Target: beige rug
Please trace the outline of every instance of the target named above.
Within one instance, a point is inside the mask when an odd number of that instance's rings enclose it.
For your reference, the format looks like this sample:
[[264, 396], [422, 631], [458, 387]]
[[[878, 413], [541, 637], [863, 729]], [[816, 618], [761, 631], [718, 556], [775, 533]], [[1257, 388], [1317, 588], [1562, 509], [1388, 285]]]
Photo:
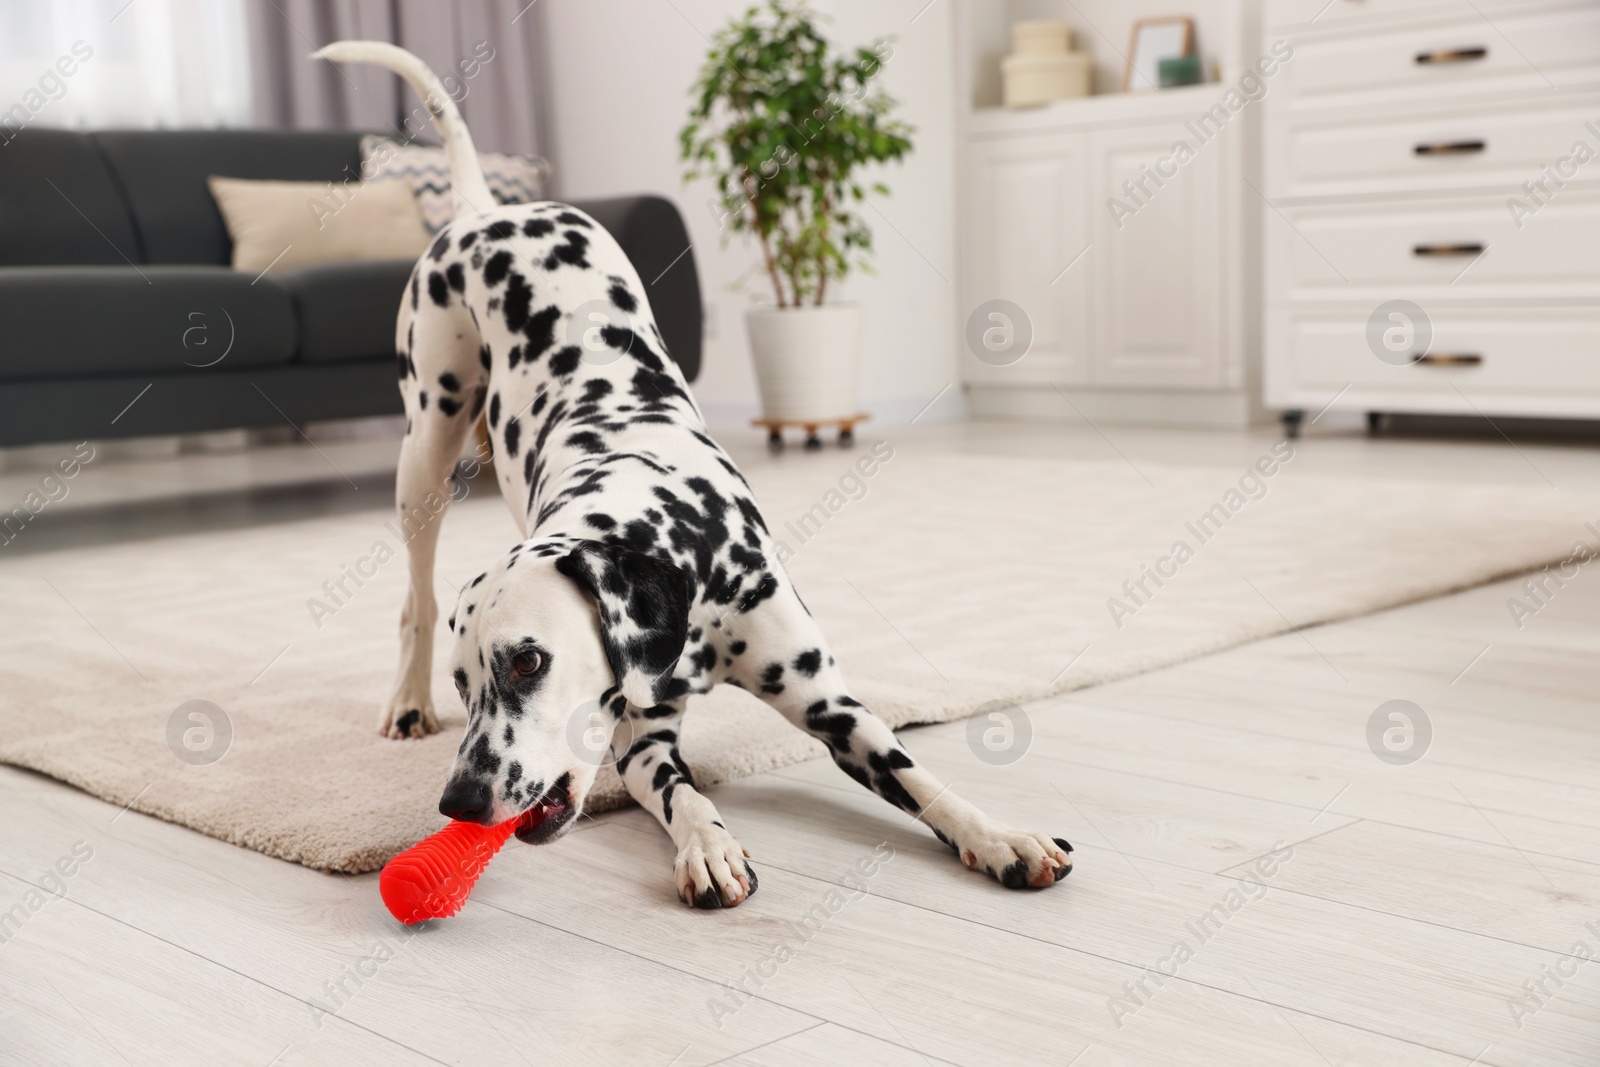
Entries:
[[[757, 465], [753, 480], [771, 526], [795, 553], [789, 568], [861, 698], [894, 725], [955, 719], [996, 698], [1019, 701], [1145, 671], [1306, 624], [1348, 617], [1534, 568], [1567, 556], [1600, 506], [1545, 490], [1318, 479], [1290, 464], [1265, 481], [1260, 500], [1236, 491], [1243, 470], [1143, 466], [1148, 483], [1126, 464], [916, 455], [904, 447], [850, 498], [848, 456], [834, 452]], [[387, 742], [374, 734], [375, 709], [391, 685], [405, 564], [397, 556], [318, 626], [307, 603], [380, 541], [399, 547], [383, 513], [370, 513], [0, 561], [0, 760], [41, 771], [108, 800], [283, 859], [325, 869], [366, 872], [444, 823], [434, 805], [464, 722], [441, 665], [435, 684], [447, 732], [422, 742]], [[690, 706], [683, 751], [702, 783], [711, 784], [817, 756], [823, 751], [745, 693], [723, 689]], [[441, 555], [441, 598], [514, 541], [514, 530], [501, 502], [482, 492], [448, 516]], [[224, 756], [207, 766], [180, 761], [166, 739], [175, 708], [199, 698], [224, 709], [234, 735]], [[1122, 590], [1183, 541], [1193, 553], [1160, 588], [1147, 578], [1141, 607]], [[1192, 524], [1214, 504], [1237, 509], [1203, 542]], [[804, 542], [793, 529], [817, 503], [838, 507]], [[593, 800], [596, 810], [626, 802], [608, 771]], [[1116, 595], [1137, 612], [1114, 619], [1106, 601]]]

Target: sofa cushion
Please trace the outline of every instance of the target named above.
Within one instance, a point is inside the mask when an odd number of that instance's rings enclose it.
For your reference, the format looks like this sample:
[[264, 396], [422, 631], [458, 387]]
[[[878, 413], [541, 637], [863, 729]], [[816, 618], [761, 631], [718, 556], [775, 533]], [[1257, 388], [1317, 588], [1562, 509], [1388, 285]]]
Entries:
[[0, 148], [0, 266], [72, 264], [124, 265], [143, 262], [142, 250], [114, 178], [88, 135], [64, 130], [30, 128], [18, 132], [4, 131]]
[[343, 187], [341, 206], [323, 210], [324, 183], [225, 178], [213, 175], [207, 182], [233, 241], [232, 267], [253, 274], [281, 272], [320, 264], [417, 259], [429, 247], [430, 237], [419, 216], [416, 201], [403, 182], [352, 183]]
[[221, 216], [207, 187], [208, 176], [297, 181], [341, 182], [360, 179], [359, 131], [229, 130], [110, 131], [92, 134], [124, 191], [149, 263], [228, 265], [232, 246]]
[[224, 267], [159, 266], [123, 267], [0, 267], [0, 319], [8, 331], [0, 363], [0, 380], [136, 372], [178, 372], [220, 364], [233, 368], [286, 364], [294, 358], [296, 339], [294, 308], [289, 293], [265, 280], [253, 286], [251, 277]]
[[414, 261], [404, 260], [319, 265], [275, 273], [262, 282], [273, 281], [292, 295], [299, 324], [299, 360], [306, 362], [322, 362], [395, 355], [395, 325]]

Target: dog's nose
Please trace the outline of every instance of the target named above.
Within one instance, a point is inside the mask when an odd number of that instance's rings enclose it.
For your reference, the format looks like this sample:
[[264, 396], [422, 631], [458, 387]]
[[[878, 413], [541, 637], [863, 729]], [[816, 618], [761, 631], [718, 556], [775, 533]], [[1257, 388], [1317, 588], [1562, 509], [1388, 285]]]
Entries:
[[487, 815], [491, 806], [492, 797], [489, 783], [477, 778], [455, 778], [448, 783], [439, 802], [439, 812], [451, 819], [473, 823], [482, 822]]

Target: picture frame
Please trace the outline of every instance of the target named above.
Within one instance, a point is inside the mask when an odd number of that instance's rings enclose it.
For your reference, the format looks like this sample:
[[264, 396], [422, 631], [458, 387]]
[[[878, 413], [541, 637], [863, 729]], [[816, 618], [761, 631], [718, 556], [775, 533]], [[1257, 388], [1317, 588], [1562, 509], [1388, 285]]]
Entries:
[[1160, 88], [1158, 64], [1163, 59], [1192, 54], [1194, 47], [1194, 20], [1186, 15], [1137, 20], [1133, 25], [1122, 87], [1124, 92], [1151, 90]]

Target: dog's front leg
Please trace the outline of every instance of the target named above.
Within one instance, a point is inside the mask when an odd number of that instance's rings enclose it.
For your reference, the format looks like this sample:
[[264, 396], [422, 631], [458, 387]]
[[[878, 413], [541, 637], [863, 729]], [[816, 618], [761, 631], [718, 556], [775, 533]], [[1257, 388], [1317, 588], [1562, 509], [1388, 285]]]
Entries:
[[645, 710], [628, 705], [613, 737], [612, 752], [617, 759], [616, 768], [631, 796], [663, 825], [676, 847], [674, 874], [678, 896], [693, 907], [704, 909], [736, 906], [757, 889], [758, 881], [743, 849], [724, 826], [713, 804], [698, 792], [677, 748], [678, 729], [686, 698]]
[[[393, 696], [379, 712], [379, 733], [390, 738], [422, 737], [440, 730], [430, 692], [437, 610], [434, 589], [435, 559], [441, 524], [454, 492], [453, 473], [468, 433], [478, 418], [482, 389], [470, 405], [464, 398], [476, 379], [476, 350], [468, 347], [465, 312], [455, 305], [445, 314], [427, 304], [428, 313], [416, 316], [413, 332], [411, 305], [403, 303], [399, 339], [402, 363], [408, 369], [400, 384], [408, 419], [396, 476], [397, 527], [406, 541], [410, 579], [401, 615], [399, 668]], [[416, 345], [408, 351], [406, 340], [414, 335]]]
[[1048, 834], [1017, 829], [995, 820], [950, 790], [908, 754], [887, 724], [849, 695], [837, 666], [821, 647], [768, 663], [760, 677], [745, 683], [794, 724], [825, 743], [836, 764], [856, 781], [929, 827], [939, 839], [952, 848], [967, 867], [984, 872], [1009, 888], [1049, 887], [1071, 871], [1070, 844]]

